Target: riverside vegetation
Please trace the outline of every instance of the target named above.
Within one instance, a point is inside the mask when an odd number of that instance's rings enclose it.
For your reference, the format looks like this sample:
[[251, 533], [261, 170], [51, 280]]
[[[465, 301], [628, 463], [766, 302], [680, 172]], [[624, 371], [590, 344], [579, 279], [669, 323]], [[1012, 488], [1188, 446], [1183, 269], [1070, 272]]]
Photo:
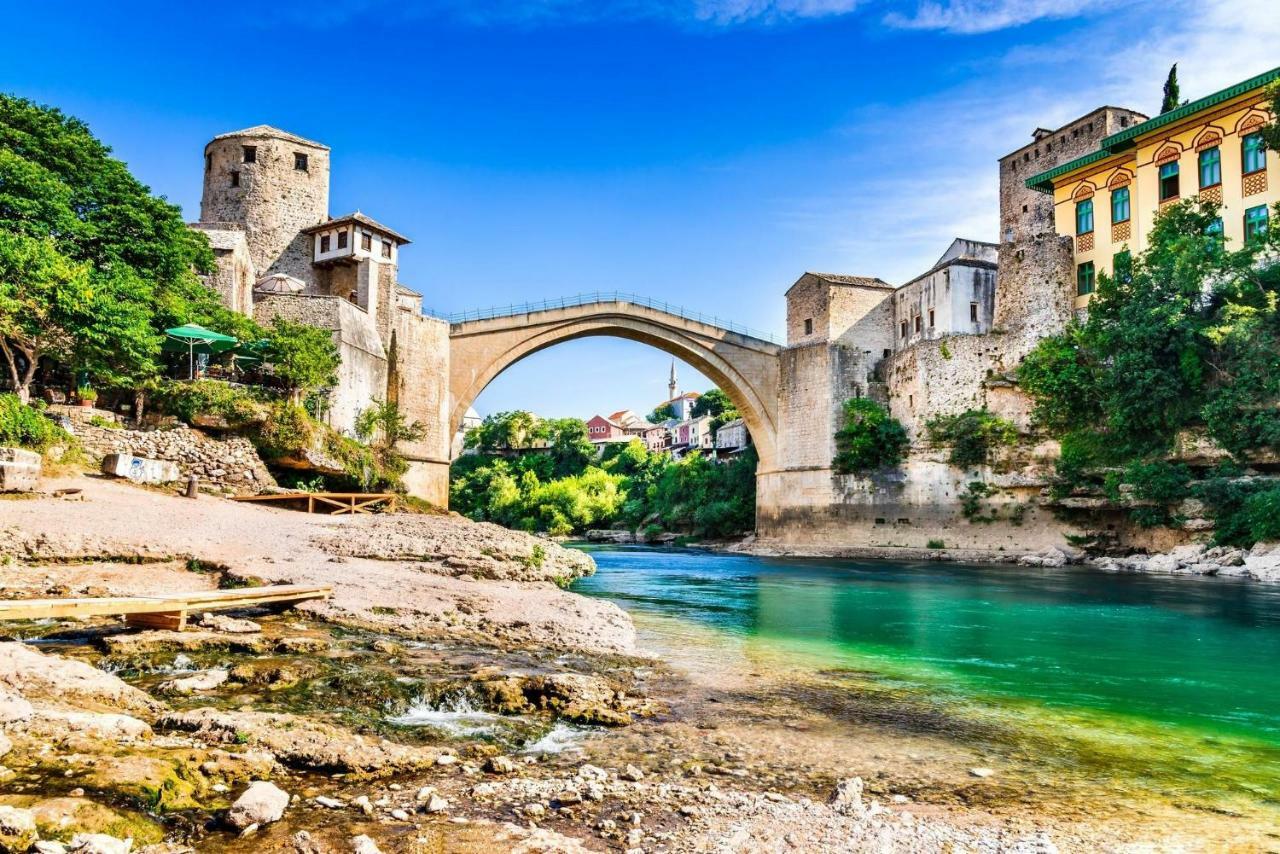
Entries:
[[528, 412], [520, 411], [492, 415], [468, 437], [476, 453], [462, 456], [452, 465], [450, 507], [477, 521], [492, 521], [508, 527], [563, 536], [593, 528], [618, 526], [639, 532], [676, 531], [699, 537], [723, 537], [744, 533], [754, 526], [756, 454], [752, 450], [725, 464], [717, 463], [694, 451], [679, 460], [648, 450], [640, 440], [605, 445], [599, 457], [588, 437], [585, 424], [578, 419], [540, 419]]

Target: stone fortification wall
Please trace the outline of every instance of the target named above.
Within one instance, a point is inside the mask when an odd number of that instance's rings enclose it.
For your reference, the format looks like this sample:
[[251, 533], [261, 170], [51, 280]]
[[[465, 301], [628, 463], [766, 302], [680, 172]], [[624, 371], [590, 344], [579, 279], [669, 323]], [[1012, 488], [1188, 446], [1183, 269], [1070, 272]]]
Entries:
[[443, 507], [448, 504], [448, 481], [453, 427], [450, 423], [448, 382], [450, 374], [449, 323], [411, 311], [398, 309], [390, 363], [388, 390], [391, 399], [397, 402], [406, 418], [423, 426], [424, 433], [420, 441], [402, 444], [397, 448], [410, 464], [405, 477], [406, 486], [411, 494]]
[[[283, 132], [257, 128], [217, 137], [207, 145], [200, 221], [208, 223], [235, 223], [243, 227], [254, 267], [259, 277], [274, 273], [284, 273], [314, 285], [312, 239], [299, 231], [328, 219], [329, 185], [329, 148]], [[297, 168], [296, 155], [306, 156], [306, 169]], [[246, 146], [253, 149], [253, 161], [246, 161]]]
[[290, 321], [331, 330], [341, 358], [338, 383], [331, 394], [328, 421], [334, 428], [352, 434], [356, 417], [374, 398], [383, 399], [387, 393], [387, 357], [373, 320], [367, 312], [343, 298], [305, 294], [269, 296], [259, 301], [255, 308], [255, 316], [261, 324], [268, 325], [278, 316]]
[[141, 430], [95, 426], [87, 423], [76, 423], [72, 429], [86, 452], [99, 461], [102, 457], [116, 453], [169, 461], [177, 464], [183, 479], [194, 473], [203, 486], [234, 494], [255, 493], [275, 488], [277, 484], [250, 441], [241, 437], [215, 438], [182, 424], [168, 429]]
[[991, 388], [993, 381], [1000, 381], [1001, 408], [1012, 413], [1014, 422], [1024, 427], [1028, 424], [1030, 402], [1002, 379], [1008, 364], [1006, 347], [1009, 342], [1004, 335], [967, 336], [959, 335], [935, 340], [927, 340], [894, 354], [882, 369], [888, 384], [891, 414], [904, 424], [913, 439], [923, 436], [926, 421], [941, 415], [957, 414], [969, 409], [991, 408]]
[[[899, 468], [869, 477], [835, 474], [828, 469], [792, 470], [761, 474], [758, 481], [757, 535], [762, 542], [791, 551], [820, 553], [847, 550], [926, 549], [940, 541], [946, 549], [985, 553], [988, 557], [1013, 556], [1065, 545], [1065, 534], [1078, 533], [1057, 519], [1039, 503], [1045, 473], [1043, 467], [1023, 466], [1014, 474], [1000, 474], [987, 467], [970, 470], [957, 469], [946, 462], [942, 451], [916, 453]], [[970, 483], [981, 479], [999, 491], [981, 499], [978, 512], [967, 518], [963, 499]]]
[[999, 282], [996, 301], [995, 328], [1007, 339], [1003, 345], [1011, 371], [1041, 338], [1061, 331], [1075, 314], [1075, 281], [1070, 238], [1049, 234], [1014, 243], [1000, 245]]

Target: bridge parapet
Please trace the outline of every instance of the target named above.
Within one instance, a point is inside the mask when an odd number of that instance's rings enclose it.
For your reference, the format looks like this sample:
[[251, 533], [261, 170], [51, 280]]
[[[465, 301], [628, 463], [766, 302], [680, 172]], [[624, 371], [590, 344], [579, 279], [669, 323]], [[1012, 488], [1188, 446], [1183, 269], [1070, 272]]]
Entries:
[[640, 295], [616, 291], [596, 291], [561, 298], [458, 312], [443, 317], [455, 328], [464, 323], [502, 318], [588, 306], [623, 303], [654, 310], [685, 320], [701, 324], [771, 344], [780, 345], [781, 341], [771, 333], [760, 331], [732, 321]]

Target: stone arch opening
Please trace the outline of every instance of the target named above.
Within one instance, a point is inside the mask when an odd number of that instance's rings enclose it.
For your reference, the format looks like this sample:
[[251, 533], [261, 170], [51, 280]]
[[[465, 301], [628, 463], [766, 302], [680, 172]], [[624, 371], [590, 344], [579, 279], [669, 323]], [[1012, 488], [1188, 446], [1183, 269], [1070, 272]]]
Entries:
[[641, 306], [617, 303], [609, 309], [587, 306], [456, 324], [450, 334], [450, 399], [449, 428], [456, 432], [464, 416], [481, 392], [504, 371], [537, 352], [569, 341], [592, 337], [616, 337], [646, 344], [685, 361], [704, 374], [725, 392], [741, 414], [759, 455], [761, 472], [773, 470], [776, 457], [776, 409], [780, 346]]

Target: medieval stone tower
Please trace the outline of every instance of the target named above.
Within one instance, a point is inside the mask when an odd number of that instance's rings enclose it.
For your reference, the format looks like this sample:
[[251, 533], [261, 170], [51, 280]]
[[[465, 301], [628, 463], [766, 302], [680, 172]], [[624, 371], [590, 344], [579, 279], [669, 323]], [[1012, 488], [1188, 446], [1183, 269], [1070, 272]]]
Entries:
[[263, 125], [217, 136], [206, 147], [200, 223], [238, 226], [244, 232], [257, 277], [283, 272], [309, 284], [313, 283], [313, 238], [302, 230], [328, 220], [330, 152], [327, 146]]

